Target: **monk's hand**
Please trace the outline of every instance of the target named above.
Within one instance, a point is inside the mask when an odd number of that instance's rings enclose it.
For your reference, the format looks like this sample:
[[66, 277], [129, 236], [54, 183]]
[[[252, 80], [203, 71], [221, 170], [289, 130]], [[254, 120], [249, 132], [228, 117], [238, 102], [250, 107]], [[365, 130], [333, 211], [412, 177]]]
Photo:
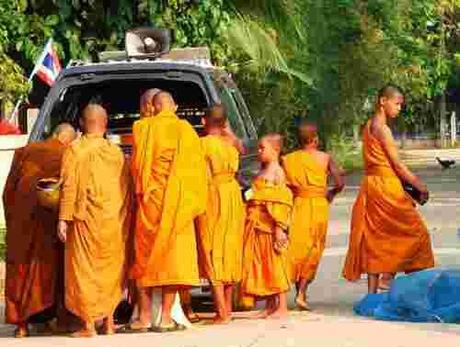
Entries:
[[286, 249], [288, 245], [288, 237], [285, 231], [280, 228], [277, 228], [275, 232], [275, 239], [274, 248], [276, 252], [280, 253]]
[[336, 193], [334, 189], [329, 189], [331, 190], [328, 190], [326, 194], [326, 198], [329, 203], [332, 203], [336, 195]]
[[68, 226], [67, 222], [63, 220], [60, 220], [58, 223], [57, 231], [58, 237], [62, 243], [66, 242], [66, 239]]
[[428, 188], [424, 182], [420, 179], [417, 179], [416, 184], [414, 184], [414, 186], [420, 193], [420, 202], [423, 203], [427, 202], [429, 198], [429, 193]]

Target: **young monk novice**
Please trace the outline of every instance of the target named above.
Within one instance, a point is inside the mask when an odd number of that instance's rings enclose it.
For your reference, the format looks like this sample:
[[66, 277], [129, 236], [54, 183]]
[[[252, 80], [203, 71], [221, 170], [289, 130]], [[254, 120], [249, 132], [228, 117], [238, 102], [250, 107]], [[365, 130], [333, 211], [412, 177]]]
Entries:
[[205, 262], [207, 267], [205, 275], [213, 286], [215, 304], [217, 312], [214, 323], [226, 323], [230, 321], [232, 309], [232, 296], [234, 284], [241, 280], [244, 221], [244, 206], [239, 185], [236, 179], [239, 163], [239, 156], [243, 148], [241, 141], [236, 137], [229, 126], [225, 109], [220, 104], [208, 110], [203, 120], [206, 136], [201, 139], [202, 149], [207, 168], [208, 186], [208, 198], [205, 222], [200, 224], [205, 227], [199, 231], [200, 239], [205, 254], [201, 255], [201, 262]]
[[[299, 142], [303, 148], [287, 155], [283, 159], [283, 166], [285, 170], [288, 185], [294, 194], [294, 203], [292, 221], [289, 234], [290, 238], [288, 253], [291, 270], [291, 277], [297, 288], [296, 304], [300, 310], [309, 310], [306, 295], [307, 287], [314, 279], [325, 245], [325, 241], [328, 224], [328, 216], [329, 204], [339, 192], [343, 190], [344, 184], [339, 170], [330, 155], [318, 150], [319, 142], [316, 125], [305, 123], [300, 125], [298, 132]], [[328, 176], [333, 177], [335, 185], [332, 189], [327, 190]]]
[[404, 99], [400, 90], [393, 86], [386, 86], [378, 94], [374, 116], [369, 120], [364, 129], [363, 144], [365, 168], [365, 175], [362, 182], [360, 192], [353, 208], [349, 246], [344, 268], [343, 274], [346, 279], [352, 281], [358, 280], [364, 272], [368, 274], [368, 293], [375, 293], [378, 288], [379, 275], [385, 274], [386, 279], [396, 272], [411, 272], [433, 267], [434, 263], [430, 238], [425, 224], [416, 208], [413, 200], [403, 189], [402, 182], [411, 183], [424, 197], [428, 197], [428, 191], [426, 186], [419, 177], [415, 176], [400, 160], [391, 131], [387, 124], [389, 120], [397, 117], [400, 112]]
[[253, 182], [252, 193], [248, 200], [246, 213], [247, 213], [244, 237], [244, 247], [242, 289], [243, 294], [267, 300], [267, 308], [256, 317], [261, 318], [271, 317], [276, 318], [286, 317], [288, 313], [287, 308], [286, 293], [291, 285], [286, 260], [286, 251], [288, 244], [287, 228], [289, 224], [290, 215], [292, 207], [292, 194], [286, 184], [283, 170], [279, 163], [279, 157], [282, 147], [282, 137], [278, 134], [271, 134], [262, 138], [259, 144], [258, 154], [262, 166], [261, 170]]

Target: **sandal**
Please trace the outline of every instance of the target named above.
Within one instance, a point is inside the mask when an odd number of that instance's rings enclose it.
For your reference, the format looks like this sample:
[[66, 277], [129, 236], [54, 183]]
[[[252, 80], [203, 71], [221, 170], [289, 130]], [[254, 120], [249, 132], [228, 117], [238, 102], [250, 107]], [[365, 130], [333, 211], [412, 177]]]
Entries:
[[116, 329], [115, 333], [128, 333], [132, 334], [139, 333], [146, 333], [150, 331], [151, 327], [151, 325], [143, 325], [140, 321], [136, 321], [130, 324], [124, 325]]
[[159, 333], [174, 332], [179, 331], [183, 331], [187, 329], [186, 326], [185, 326], [174, 321], [172, 325], [166, 326], [155, 326], [151, 328], [151, 331], [154, 332]]

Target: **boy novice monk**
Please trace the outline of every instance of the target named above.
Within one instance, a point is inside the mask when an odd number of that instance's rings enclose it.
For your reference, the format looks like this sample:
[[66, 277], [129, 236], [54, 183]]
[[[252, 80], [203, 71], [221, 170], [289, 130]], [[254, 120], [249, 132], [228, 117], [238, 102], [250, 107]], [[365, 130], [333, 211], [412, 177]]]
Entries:
[[254, 180], [252, 188], [252, 195], [247, 203], [245, 232], [244, 237], [244, 248], [242, 290], [243, 295], [266, 299], [267, 303], [266, 309], [255, 317], [264, 318], [269, 317], [280, 318], [288, 315], [286, 294], [290, 286], [290, 281], [286, 259], [286, 249], [288, 245], [288, 237], [287, 233], [292, 205], [292, 193], [286, 185], [284, 172], [279, 163], [279, 157], [282, 147], [282, 137], [278, 134], [271, 134], [262, 138], [259, 144], [258, 154], [262, 169]]
[[434, 263], [430, 238], [427, 228], [414, 203], [410, 196], [404, 191], [402, 182], [409, 183], [419, 190], [423, 196], [428, 197], [428, 191], [426, 185], [401, 162], [390, 128], [387, 124], [389, 120], [396, 118], [400, 112], [404, 99], [402, 93], [396, 86], [385, 86], [378, 94], [374, 116], [367, 123], [363, 132], [363, 145], [365, 169], [365, 175], [361, 184], [361, 189], [353, 207], [349, 245], [348, 251], [343, 272], [344, 277], [350, 281], [359, 280], [362, 274], [367, 273], [369, 293], [377, 293], [380, 275], [385, 275], [387, 279], [397, 272], [411, 272], [433, 267]]
[[203, 253], [200, 257], [200, 263], [205, 263], [206, 268], [205, 275], [213, 286], [214, 298], [217, 314], [214, 320], [215, 323], [226, 323], [230, 321], [232, 309], [232, 295], [234, 284], [241, 281], [243, 236], [244, 226], [244, 206], [239, 185], [236, 179], [239, 163], [239, 156], [243, 149], [242, 143], [234, 134], [229, 126], [225, 109], [220, 104], [208, 110], [204, 118], [204, 124], [206, 136], [201, 139], [202, 149], [207, 168], [208, 192], [207, 208], [204, 222], [200, 224], [200, 241], [203, 248]]
[[[330, 155], [318, 150], [319, 140], [316, 125], [304, 122], [298, 129], [298, 139], [302, 148], [283, 157], [283, 165], [286, 174], [287, 184], [294, 194], [294, 205], [289, 234], [290, 239], [288, 253], [291, 269], [290, 273], [292, 279], [296, 284], [297, 293], [296, 304], [300, 310], [309, 310], [306, 295], [307, 287], [314, 279], [324, 249], [328, 223], [329, 204], [339, 192], [343, 190], [344, 184], [338, 168]], [[331, 190], [327, 189], [329, 174], [334, 180], [335, 185]]]

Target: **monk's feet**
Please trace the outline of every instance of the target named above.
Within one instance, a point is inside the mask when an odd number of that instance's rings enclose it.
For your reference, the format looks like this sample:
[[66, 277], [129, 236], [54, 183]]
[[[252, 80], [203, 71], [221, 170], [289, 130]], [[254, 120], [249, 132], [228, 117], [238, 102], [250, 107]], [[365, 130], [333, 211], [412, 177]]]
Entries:
[[93, 329], [81, 329], [83, 330], [79, 330], [71, 334], [70, 336], [74, 338], [88, 338], [96, 336], [96, 331]]
[[267, 319], [284, 319], [288, 318], [289, 314], [287, 310], [285, 309], [279, 309], [279, 308], [275, 310], [275, 311], [268, 315]]
[[102, 335], [111, 335], [115, 334], [115, 326], [113, 325], [104, 325], [102, 331], [101, 330]]
[[270, 312], [270, 310], [269, 309], [265, 309], [260, 311], [259, 311], [250, 317], [252, 319], [265, 319], [269, 316]]
[[211, 324], [216, 325], [222, 325], [229, 324], [231, 321], [231, 315], [225, 316], [216, 315], [213, 319], [211, 323]]
[[383, 277], [379, 279], [378, 286], [378, 290], [383, 291], [387, 291], [390, 289], [393, 278], [389, 278]]
[[15, 338], [21, 338], [28, 337], [29, 335], [29, 331], [27, 327], [27, 325], [20, 325], [15, 329], [14, 334]]
[[183, 331], [187, 329], [186, 326], [185, 326], [174, 321], [173, 321], [168, 324], [163, 324], [162, 322], [159, 326], [155, 326], [151, 328], [151, 331], [158, 333], [174, 332], [179, 331]]
[[152, 327], [150, 322], [144, 322], [140, 320], [137, 320], [132, 323], [131, 323], [129, 327], [132, 332], [140, 332], [138, 333], [148, 332]]
[[195, 313], [193, 311], [189, 311], [185, 313], [185, 314], [190, 323], [198, 323], [200, 321], [200, 317]]
[[311, 309], [306, 299], [301, 297], [297, 297], [295, 301], [296, 303], [297, 308], [301, 311], [311, 311]]

